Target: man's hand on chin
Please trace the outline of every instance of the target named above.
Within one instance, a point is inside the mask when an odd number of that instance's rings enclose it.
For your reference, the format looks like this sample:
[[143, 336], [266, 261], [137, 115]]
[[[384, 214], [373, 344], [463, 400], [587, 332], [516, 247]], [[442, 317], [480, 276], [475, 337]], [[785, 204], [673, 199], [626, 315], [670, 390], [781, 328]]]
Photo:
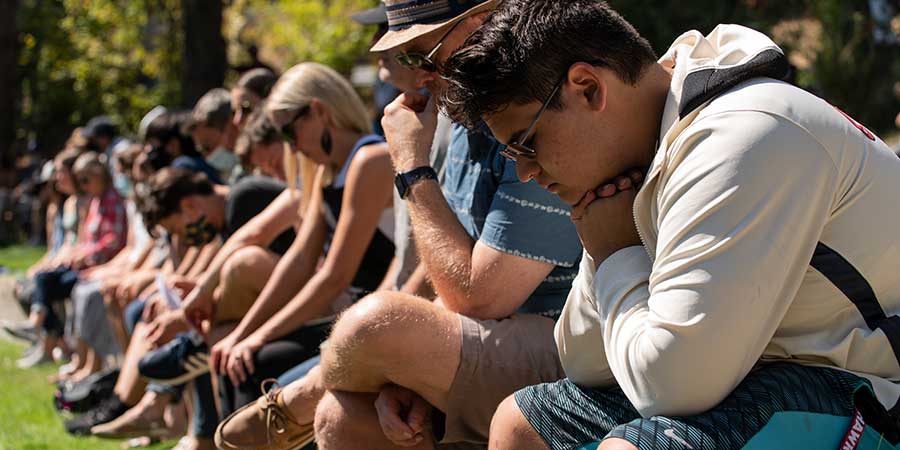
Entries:
[[395, 172], [400, 173], [405, 172], [421, 166], [429, 165], [429, 157], [436, 128], [438, 114], [435, 100], [428, 96], [417, 93], [403, 93], [385, 108], [382, 123], [394, 166]]
[[636, 228], [633, 212], [633, 204], [643, 178], [641, 171], [634, 170], [615, 178], [612, 182], [602, 185], [594, 191], [587, 192], [580, 202], [573, 207], [571, 216], [585, 249], [598, 266], [610, 256], [621, 249], [642, 244]]

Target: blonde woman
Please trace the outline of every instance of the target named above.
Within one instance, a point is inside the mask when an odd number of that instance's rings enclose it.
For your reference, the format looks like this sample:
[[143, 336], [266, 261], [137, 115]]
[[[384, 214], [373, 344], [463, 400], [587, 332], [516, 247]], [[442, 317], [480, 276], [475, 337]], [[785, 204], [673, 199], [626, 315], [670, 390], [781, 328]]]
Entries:
[[[297, 166], [302, 174], [302, 225], [297, 239], [276, 268], [258, 300], [232, 333], [213, 347], [210, 363], [223, 376], [221, 386], [223, 416], [259, 397], [260, 381], [275, 377], [317, 353], [335, 314], [380, 284], [393, 258], [392, 165], [382, 137], [371, 134], [370, 119], [362, 102], [349, 83], [332, 69], [315, 63], [302, 63], [286, 72], [275, 86], [266, 104], [265, 112], [285, 140], [289, 185], [295, 185]], [[326, 257], [320, 268], [315, 270], [322, 255]]]

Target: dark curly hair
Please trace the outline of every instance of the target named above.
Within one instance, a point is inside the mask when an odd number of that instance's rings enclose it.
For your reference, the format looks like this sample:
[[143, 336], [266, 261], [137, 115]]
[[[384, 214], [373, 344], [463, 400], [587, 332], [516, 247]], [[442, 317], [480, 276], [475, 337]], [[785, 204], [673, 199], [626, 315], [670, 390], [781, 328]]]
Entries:
[[[440, 100], [441, 107], [452, 119], [472, 127], [485, 116], [501, 111], [508, 105], [545, 101], [573, 63], [584, 62], [608, 68], [624, 81], [633, 84], [639, 80], [645, 68], [656, 62], [657, 57], [649, 43], [627, 21], [601, 0], [505, 0], [448, 60], [440, 71], [450, 84]], [[558, 109], [562, 106], [558, 97], [550, 102], [550, 109]]]
[[203, 172], [193, 172], [185, 169], [168, 167], [162, 169], [153, 175], [143, 187], [137, 193], [137, 205], [147, 230], [154, 235], [156, 227], [161, 221], [173, 214], [180, 212], [180, 203], [182, 199], [195, 195], [208, 196], [214, 193], [213, 185]]

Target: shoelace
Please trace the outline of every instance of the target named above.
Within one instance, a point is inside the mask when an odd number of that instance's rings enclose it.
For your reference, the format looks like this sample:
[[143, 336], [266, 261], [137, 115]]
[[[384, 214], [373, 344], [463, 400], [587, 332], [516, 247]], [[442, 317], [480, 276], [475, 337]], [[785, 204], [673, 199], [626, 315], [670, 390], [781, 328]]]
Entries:
[[[274, 379], [266, 379], [261, 384], [261, 390], [265, 398], [266, 404], [264, 409], [266, 416], [267, 440], [268, 446], [272, 447], [273, 430], [278, 435], [284, 434], [286, 430], [286, 426], [289, 419], [284, 414], [279, 407], [277, 403], [277, 396], [281, 389], [280, 384]], [[265, 389], [267, 384], [269, 384], [269, 389]]]

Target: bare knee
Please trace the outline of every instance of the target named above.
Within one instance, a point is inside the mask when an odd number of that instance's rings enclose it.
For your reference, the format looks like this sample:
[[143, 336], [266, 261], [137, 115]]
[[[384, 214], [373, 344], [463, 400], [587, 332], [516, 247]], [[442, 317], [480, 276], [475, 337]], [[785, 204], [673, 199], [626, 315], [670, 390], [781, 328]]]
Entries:
[[527, 420], [519, 408], [513, 396], [509, 396], [498, 407], [493, 417], [490, 429], [490, 450], [549, 450], [549, 448]]
[[319, 402], [316, 408], [314, 423], [316, 441], [319, 447], [324, 449], [337, 448], [341, 448], [340, 443], [357, 438], [359, 431], [354, 428], [353, 422], [348, 411], [337, 397], [329, 391]]
[[410, 327], [406, 325], [417, 321], [422, 314], [415, 309], [420, 300], [404, 294], [385, 292], [379, 292], [366, 297], [347, 310], [336, 323], [327, 344], [323, 347], [321, 368], [324, 385], [330, 389], [339, 389], [343, 387], [341, 383], [349, 373], [391, 364], [393, 359], [403, 356], [402, 347], [410, 344], [412, 337]]
[[263, 263], [268, 262], [271, 258], [267, 251], [257, 246], [248, 246], [235, 251], [226, 261], [223, 265], [221, 271], [221, 279], [233, 282], [250, 273], [255, 273]]

